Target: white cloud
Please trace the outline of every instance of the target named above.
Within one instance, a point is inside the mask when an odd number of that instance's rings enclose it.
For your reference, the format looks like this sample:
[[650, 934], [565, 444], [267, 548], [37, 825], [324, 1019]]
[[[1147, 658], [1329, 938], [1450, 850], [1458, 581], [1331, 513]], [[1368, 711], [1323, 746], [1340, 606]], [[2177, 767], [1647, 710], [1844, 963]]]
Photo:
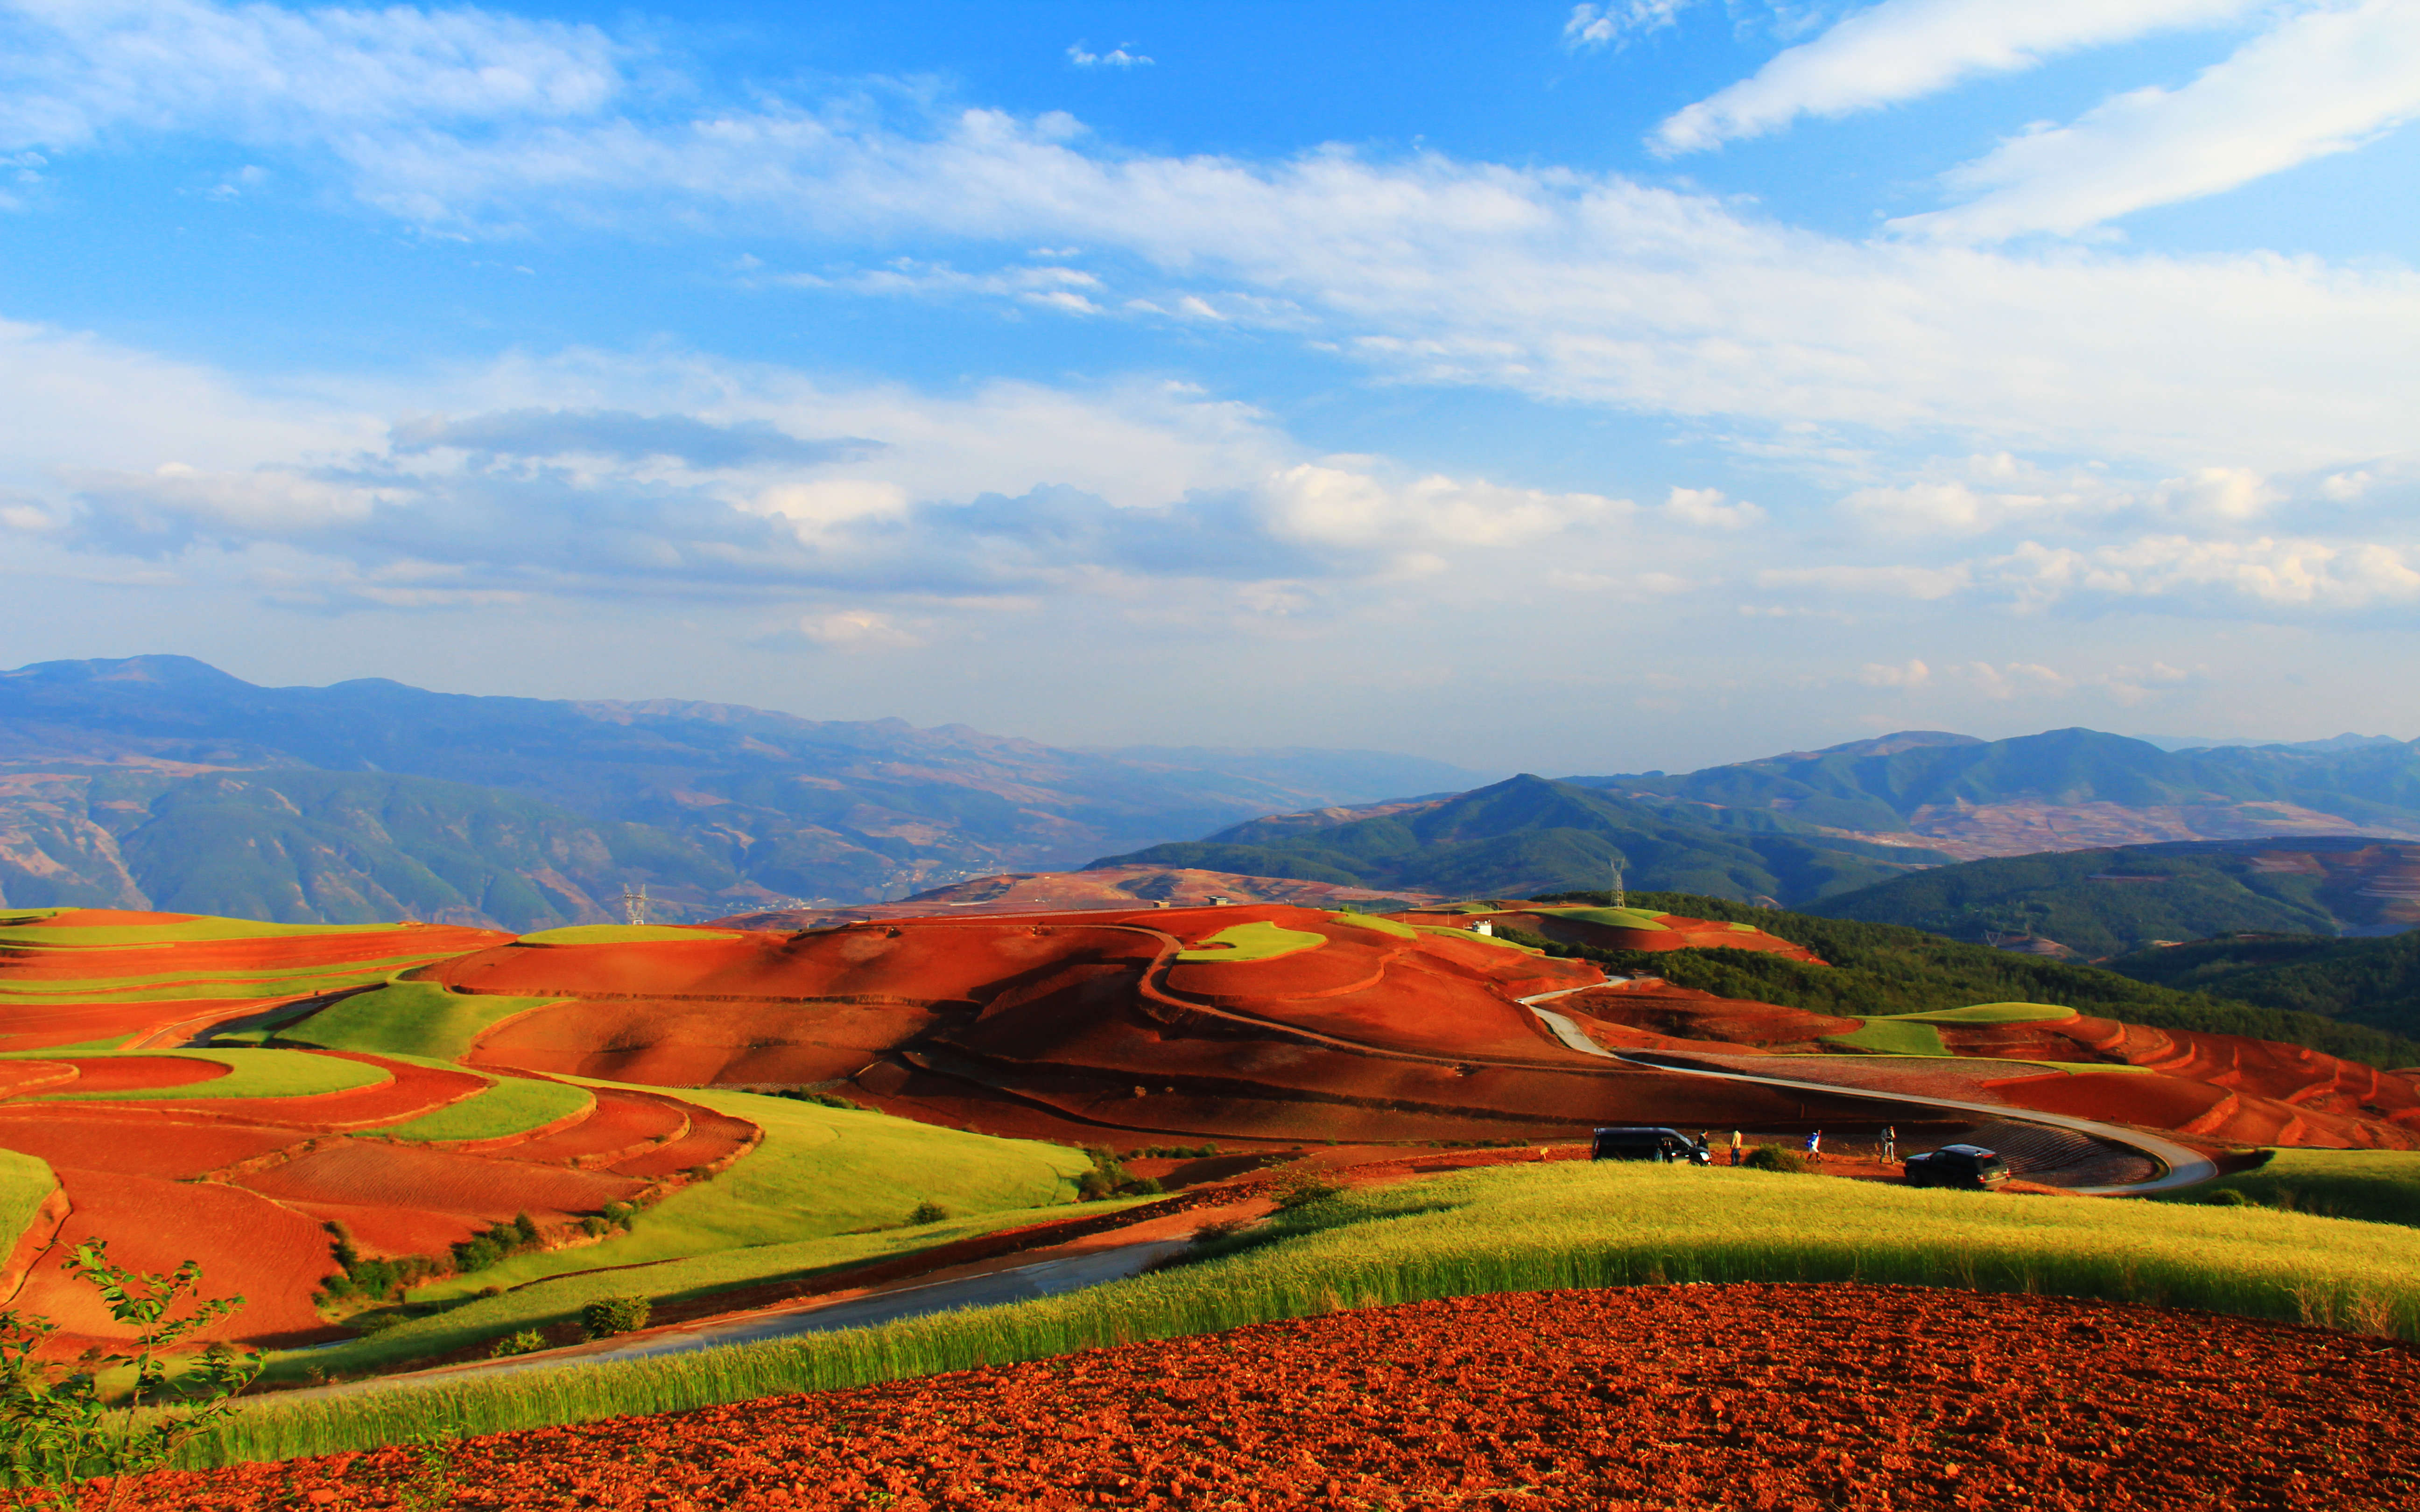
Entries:
[[1923, 660], [1912, 658], [1903, 665], [1868, 663], [1860, 670], [1859, 680], [1870, 687], [1914, 689], [1927, 686], [1931, 681], [1931, 670]]
[[2420, 600], [2420, 578], [2402, 549], [2385, 544], [2262, 537], [2242, 541], [2213, 541], [2166, 534], [2085, 549], [2049, 548], [2031, 541], [1988, 566], [1992, 579], [2037, 605], [2079, 595], [2124, 600], [2167, 600], [2186, 609], [2348, 611]]
[[802, 615], [796, 624], [797, 634], [812, 643], [828, 648], [853, 651], [864, 651], [914, 648], [924, 643], [923, 638], [897, 625], [889, 615], [867, 609], [845, 609]]
[[2406, 0], [2361, 0], [2290, 16], [2180, 89], [2148, 87], [2113, 97], [2068, 125], [2011, 138], [1991, 154], [1944, 176], [1951, 192], [1973, 196], [1965, 205], [1892, 222], [1894, 228], [1946, 240], [1985, 242], [2040, 231], [2070, 236], [2142, 208], [2214, 194], [2323, 155], [2346, 151], [2420, 114], [2420, 8]]
[[1124, 44], [1105, 54], [1094, 54], [1087, 50], [1085, 44], [1080, 41], [1068, 47], [1066, 54], [1073, 65], [1081, 68], [1108, 67], [1120, 69], [1153, 65], [1156, 61], [1151, 56], [1129, 53]]
[[2211, 467], [2197, 470], [2189, 476], [2165, 481], [2153, 492], [2152, 507], [2176, 517], [2214, 525], [2231, 525], [2252, 521], [2283, 499], [2283, 494], [2259, 474], [2244, 468]]
[[1677, 486], [1671, 489], [1662, 512], [1669, 518], [1687, 526], [1733, 532], [1765, 522], [1765, 511], [1748, 501], [1726, 502], [1726, 495], [1718, 489], [1695, 489]]
[[1685, 152], [1779, 131], [1803, 115], [1833, 117], [1920, 98], [1978, 75], [2025, 69], [2059, 54], [2122, 41], [2163, 29], [2213, 23], [2251, 8], [2256, 0], [1884, 0], [1839, 22], [1817, 39], [1779, 54], [1753, 75], [1665, 119], [1651, 140], [1663, 152]]
[[1561, 32], [1561, 44], [1572, 52], [1617, 46], [1634, 37], [1673, 25], [1679, 12], [1693, 0], [1607, 0], [1604, 4], [1577, 3], [1566, 20]]
[[[19, 14], [4, 121], [28, 141], [83, 143], [101, 132], [202, 131], [295, 149], [275, 171], [343, 172], [363, 201], [446, 234], [475, 235], [560, 214], [597, 225], [666, 224], [854, 248], [923, 236], [997, 248], [1017, 273], [921, 264], [828, 279], [844, 290], [982, 296], [1096, 318], [1194, 317], [1298, 333], [1395, 378], [1713, 420], [1737, 431], [1794, 424], [1773, 444], [1818, 454], [1842, 426], [1989, 439], [1989, 444], [2150, 458], [2168, 467], [2330, 468], [2408, 445], [2409, 393], [2420, 378], [2420, 275], [2394, 266], [2355, 270], [2263, 255], [2175, 258], [2102, 252], [2017, 255], [1921, 242], [1868, 244], [1777, 226], [1725, 200], [1607, 176], [1460, 162], [1431, 153], [1376, 162], [1333, 147], [1278, 162], [1125, 153], [1091, 140], [1072, 118], [975, 110], [892, 130], [845, 100], [816, 109], [774, 99], [682, 113], [679, 88], [640, 89], [634, 54], [593, 31], [458, 11], [234, 12], [180, 1], [146, 33], [145, 8]], [[1094, 248], [1109, 271], [1027, 269], [1028, 248]], [[365, 106], [322, 87], [312, 48], [330, 75], [372, 81]]]
[[1365, 549], [1520, 546], [1570, 529], [1621, 520], [1636, 509], [1631, 501], [1581, 493], [1552, 493], [1432, 474], [1399, 483], [1388, 481], [1374, 459], [1356, 457], [1298, 465], [1274, 473], [1255, 488], [1278, 532], [1293, 539]]

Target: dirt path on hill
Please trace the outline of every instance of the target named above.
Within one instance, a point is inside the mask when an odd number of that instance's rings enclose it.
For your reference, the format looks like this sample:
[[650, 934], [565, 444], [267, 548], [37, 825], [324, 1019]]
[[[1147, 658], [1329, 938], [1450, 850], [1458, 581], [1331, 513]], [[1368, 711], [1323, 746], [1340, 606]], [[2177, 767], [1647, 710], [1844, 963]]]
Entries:
[[1357, 1311], [849, 1390], [466, 1440], [436, 1470], [406, 1448], [157, 1477], [132, 1489], [126, 1508], [261, 1512], [427, 1506], [478, 1508], [809, 1509], [1334, 1507], [1615, 1512], [2166, 1512], [2177, 1509], [2383, 1512], [2420, 1505], [2420, 1448], [2408, 1430], [2408, 1405], [2420, 1397], [2420, 1350], [2402, 1343], [2210, 1315], [2051, 1298], [1841, 1285], [1737, 1285], [1612, 1288], [1467, 1298]]

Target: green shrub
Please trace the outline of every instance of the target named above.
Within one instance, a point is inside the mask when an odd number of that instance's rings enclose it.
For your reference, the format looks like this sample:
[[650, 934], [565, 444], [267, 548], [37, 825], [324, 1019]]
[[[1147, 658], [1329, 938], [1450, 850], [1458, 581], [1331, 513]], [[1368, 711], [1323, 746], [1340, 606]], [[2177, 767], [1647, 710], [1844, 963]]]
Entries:
[[1277, 1189], [1273, 1199], [1280, 1211], [1291, 1211], [1339, 1196], [1347, 1189], [1339, 1181], [1305, 1173], [1291, 1177]]
[[945, 1205], [928, 1198], [918, 1203], [910, 1211], [908, 1221], [910, 1226], [920, 1226], [942, 1222], [954, 1215]]
[[551, 1347], [542, 1331], [535, 1329], [523, 1329], [498, 1338], [489, 1350], [489, 1358], [502, 1358], [538, 1352]]
[[583, 1233], [593, 1239], [601, 1239], [611, 1232], [613, 1226], [602, 1217], [592, 1215], [582, 1219], [581, 1227]]
[[602, 1210], [602, 1217], [609, 1224], [616, 1227], [628, 1227], [637, 1209], [628, 1202], [616, 1200], [608, 1202]]
[[1806, 1173], [1811, 1168], [1804, 1153], [1775, 1145], [1761, 1145], [1754, 1148], [1742, 1163], [1746, 1168], [1787, 1173]]
[[652, 1303], [646, 1298], [627, 1296], [597, 1300], [584, 1305], [581, 1313], [581, 1324], [587, 1337], [597, 1339], [637, 1331], [646, 1326], [652, 1312]]

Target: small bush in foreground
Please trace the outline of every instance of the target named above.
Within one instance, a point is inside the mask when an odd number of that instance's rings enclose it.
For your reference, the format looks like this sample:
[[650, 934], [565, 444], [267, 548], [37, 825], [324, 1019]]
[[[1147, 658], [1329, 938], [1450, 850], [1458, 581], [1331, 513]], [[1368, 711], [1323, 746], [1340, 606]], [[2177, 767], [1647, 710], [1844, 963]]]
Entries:
[[489, 1350], [489, 1358], [502, 1358], [538, 1352], [551, 1347], [542, 1331], [535, 1329], [523, 1329], [498, 1338]]
[[617, 1297], [601, 1299], [585, 1304], [581, 1313], [582, 1328], [588, 1338], [597, 1339], [637, 1331], [646, 1326], [652, 1312], [651, 1301], [643, 1297]]
[[1306, 1173], [1291, 1177], [1278, 1188], [1272, 1198], [1280, 1211], [1290, 1211], [1339, 1196], [1346, 1190], [1342, 1183]]
[[952, 1216], [952, 1212], [945, 1205], [928, 1198], [918, 1203], [910, 1211], [908, 1221], [910, 1226], [923, 1226], [945, 1221]]
[[1742, 1163], [1746, 1168], [1767, 1171], [1804, 1174], [1811, 1168], [1804, 1153], [1778, 1146], [1763, 1145], [1753, 1149]]

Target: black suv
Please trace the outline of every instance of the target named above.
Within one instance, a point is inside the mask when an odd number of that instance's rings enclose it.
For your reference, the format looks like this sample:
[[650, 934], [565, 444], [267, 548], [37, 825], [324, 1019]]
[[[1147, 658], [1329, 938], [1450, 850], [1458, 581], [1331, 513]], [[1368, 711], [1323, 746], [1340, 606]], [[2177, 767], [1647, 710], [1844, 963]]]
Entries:
[[1702, 1165], [1712, 1164], [1711, 1153], [1703, 1143], [1669, 1127], [1630, 1126], [1595, 1129], [1592, 1143], [1592, 1159], [1648, 1160], [1663, 1162], [1685, 1162]]
[[1929, 1153], [1915, 1155], [1905, 1162], [1906, 1181], [1913, 1186], [1936, 1186], [1973, 1190], [1988, 1190], [2007, 1182], [2012, 1175], [2009, 1163], [1993, 1150], [1973, 1145], [1952, 1144]]

